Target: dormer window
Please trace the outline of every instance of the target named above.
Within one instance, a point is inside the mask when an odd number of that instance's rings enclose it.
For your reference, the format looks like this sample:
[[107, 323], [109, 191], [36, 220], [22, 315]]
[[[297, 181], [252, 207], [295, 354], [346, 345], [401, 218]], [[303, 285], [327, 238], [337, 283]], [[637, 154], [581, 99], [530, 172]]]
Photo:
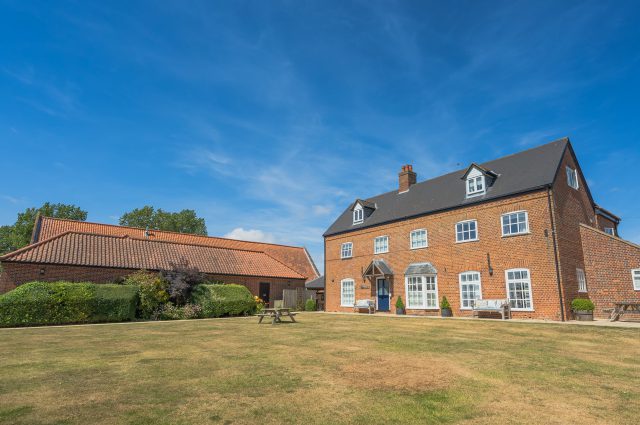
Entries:
[[361, 205], [357, 204], [353, 211], [353, 225], [363, 223], [364, 219], [364, 211]]
[[473, 177], [469, 177], [467, 180], [467, 196], [479, 195], [485, 193], [485, 186], [484, 175]]
[[494, 181], [498, 178], [498, 174], [479, 165], [472, 163], [462, 177], [465, 182], [466, 192], [466, 198], [483, 195], [487, 192], [487, 187], [493, 184]]

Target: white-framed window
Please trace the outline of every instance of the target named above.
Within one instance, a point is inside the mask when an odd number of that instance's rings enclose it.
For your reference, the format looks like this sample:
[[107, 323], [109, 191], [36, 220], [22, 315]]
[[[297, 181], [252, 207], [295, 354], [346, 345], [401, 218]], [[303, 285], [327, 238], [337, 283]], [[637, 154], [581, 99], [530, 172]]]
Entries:
[[478, 240], [477, 221], [475, 220], [468, 220], [466, 221], [458, 222], [456, 225], [456, 242], [462, 242], [473, 241]]
[[405, 276], [405, 289], [408, 309], [437, 309], [438, 307], [437, 280], [435, 275], [418, 275], [414, 276]]
[[483, 175], [476, 176], [467, 178], [467, 195], [470, 196], [479, 195], [485, 193], [485, 179]]
[[611, 227], [604, 227], [604, 232], [610, 235], [615, 236], [615, 229]]
[[587, 285], [585, 273], [583, 269], [577, 268], [576, 273], [577, 273], [578, 285], [578, 291], [581, 292], [587, 292]]
[[568, 166], [566, 167], [567, 181], [567, 182], [569, 186], [575, 189], [579, 189], [577, 170], [573, 169]]
[[355, 303], [355, 281], [352, 279], [343, 279], [341, 282], [341, 306], [346, 307], [352, 307]]
[[507, 236], [530, 233], [529, 232], [528, 214], [527, 211], [519, 211], [511, 213], [504, 214], [501, 216], [502, 226], [502, 236]]
[[353, 253], [353, 246], [352, 242], [345, 242], [347, 243], [342, 243], [341, 248], [341, 257], [342, 259], [351, 258]]
[[376, 254], [385, 253], [389, 251], [389, 237], [387, 236], [379, 236], [374, 239], [374, 254]]
[[477, 299], [481, 299], [481, 281], [480, 272], [474, 271], [459, 273], [460, 296], [461, 304], [461, 309], [471, 309], [473, 306], [473, 302]]
[[632, 272], [632, 276], [633, 286], [634, 290], [636, 290], [640, 291], [640, 269], [635, 269], [630, 272]]
[[423, 248], [428, 246], [427, 233], [426, 229], [419, 229], [413, 230], [410, 234], [410, 248], [413, 249]]
[[512, 310], [533, 311], [533, 305], [530, 272], [528, 269], [511, 269], [505, 271], [507, 293]]
[[359, 224], [363, 222], [364, 220], [364, 211], [361, 205], [357, 204], [353, 211], [353, 224]]

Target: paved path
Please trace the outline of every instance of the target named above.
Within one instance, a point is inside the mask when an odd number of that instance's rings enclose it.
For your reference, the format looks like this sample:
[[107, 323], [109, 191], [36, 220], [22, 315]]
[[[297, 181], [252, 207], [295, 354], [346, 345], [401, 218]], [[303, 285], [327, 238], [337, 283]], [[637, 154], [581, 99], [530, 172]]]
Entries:
[[563, 325], [596, 326], [607, 327], [630, 328], [635, 328], [640, 330], [640, 321], [620, 321], [612, 322], [606, 319], [597, 319], [593, 321], [579, 321], [571, 320], [563, 322], [559, 321], [535, 319], [513, 319], [505, 320], [485, 318], [459, 317], [443, 318], [439, 316], [404, 315], [398, 315], [387, 313], [366, 314], [362, 313], [338, 312], [313, 312], [312, 314], [358, 315], [370, 317], [395, 318], [401, 319], [406, 318], [414, 318], [437, 320], [461, 320], [484, 321], [490, 321], [502, 323], [537, 323]]

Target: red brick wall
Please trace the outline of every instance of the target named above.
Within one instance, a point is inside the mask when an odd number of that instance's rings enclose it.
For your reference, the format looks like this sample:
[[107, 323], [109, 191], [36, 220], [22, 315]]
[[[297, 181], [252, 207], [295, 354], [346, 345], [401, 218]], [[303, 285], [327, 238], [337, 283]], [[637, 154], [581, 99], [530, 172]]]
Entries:
[[[505, 270], [513, 268], [530, 268], [533, 293], [534, 312], [514, 312], [513, 317], [530, 317], [560, 320], [560, 312], [550, 215], [546, 190], [447, 212], [434, 214], [325, 238], [326, 274], [326, 311], [352, 311], [340, 306], [340, 281], [349, 277], [355, 280], [356, 299], [375, 298], [375, 283], [361, 277], [364, 269], [375, 258], [384, 259], [394, 272], [394, 277], [391, 281], [391, 311], [395, 311], [394, 303], [399, 294], [407, 304], [404, 271], [411, 262], [431, 262], [438, 271], [438, 298], [446, 294], [456, 316], [470, 315], [470, 311], [460, 309], [459, 273], [466, 271], [480, 271], [482, 298], [507, 298], [505, 275]], [[529, 216], [530, 234], [508, 237], [501, 237], [501, 214], [525, 209]], [[455, 223], [468, 219], [478, 220], [479, 242], [455, 243]], [[409, 244], [410, 231], [423, 228], [428, 230], [428, 248], [411, 250]], [[389, 235], [389, 253], [373, 255], [373, 241], [375, 236]], [[353, 242], [353, 258], [342, 260], [339, 255], [342, 242]], [[411, 314], [439, 314], [439, 310], [407, 310]], [[491, 262], [494, 272], [492, 276], [488, 272], [487, 253], [491, 255]]]
[[[112, 282], [133, 272], [135, 270], [78, 266], [48, 265], [2, 262], [3, 271], [0, 275], [0, 293], [6, 292], [21, 284], [33, 281], [46, 281], [50, 282], [62, 280], [76, 282], [84, 282], [107, 283]], [[260, 281], [270, 283], [271, 300], [282, 299], [282, 289], [304, 287], [304, 279], [295, 280], [242, 276], [210, 275], [210, 277], [228, 283], [241, 284], [248, 287], [252, 294], [258, 295]], [[45, 271], [41, 275], [41, 270]]]
[[577, 163], [568, 148], [560, 166], [556, 180], [553, 187], [553, 201], [559, 253], [561, 282], [564, 299], [565, 318], [571, 318], [570, 301], [577, 297], [586, 297], [587, 294], [578, 292], [577, 268], [585, 269], [580, 233], [580, 223], [594, 226], [596, 221], [593, 207], [586, 189], [586, 182], [583, 175], [578, 171], [579, 188], [577, 190], [569, 186], [567, 182], [566, 166], [577, 169]]
[[640, 268], [640, 246], [636, 245], [587, 226], [580, 226], [581, 240], [586, 262], [585, 267], [589, 297], [594, 303], [596, 307], [595, 313], [596, 317], [608, 317], [607, 313], [603, 312], [604, 309], [613, 308], [613, 303], [617, 301], [630, 300], [640, 301], [640, 291], [634, 290], [631, 270]]

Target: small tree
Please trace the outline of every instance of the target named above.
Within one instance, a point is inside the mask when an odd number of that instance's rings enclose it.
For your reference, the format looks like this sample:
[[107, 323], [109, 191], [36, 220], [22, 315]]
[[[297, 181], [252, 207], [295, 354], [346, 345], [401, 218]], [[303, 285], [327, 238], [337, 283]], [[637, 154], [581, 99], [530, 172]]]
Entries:
[[442, 310], [447, 309], [451, 309], [451, 306], [446, 296], [443, 296], [440, 305], [440, 307]]
[[307, 299], [305, 305], [305, 311], [316, 311], [316, 302], [315, 300], [310, 298], [311, 299]]
[[395, 305], [396, 309], [400, 310], [404, 310], [405, 308], [405, 306], [401, 297], [402, 296], [398, 296]]
[[207, 282], [206, 274], [205, 276], [196, 266], [190, 266], [187, 260], [183, 259], [180, 263], [170, 263], [170, 270], [162, 271], [161, 274], [162, 278], [168, 282], [167, 291], [170, 299], [175, 305], [180, 306], [186, 304], [189, 300], [193, 289], [196, 285]]

